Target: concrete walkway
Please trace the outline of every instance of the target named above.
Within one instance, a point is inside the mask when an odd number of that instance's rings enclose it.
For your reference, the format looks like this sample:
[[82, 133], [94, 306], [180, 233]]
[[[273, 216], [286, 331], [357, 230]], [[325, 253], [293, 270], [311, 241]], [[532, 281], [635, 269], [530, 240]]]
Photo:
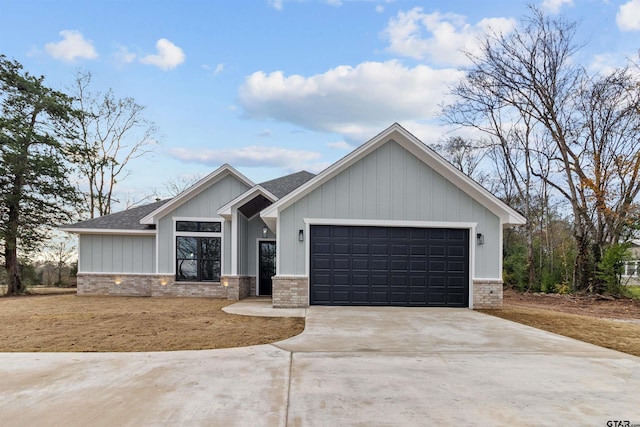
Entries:
[[640, 358], [612, 351], [464, 309], [362, 308], [312, 307], [306, 310], [307, 326], [302, 335], [271, 345], [221, 350], [145, 353], [0, 353], [0, 426], [102, 426], [125, 425], [325, 426], [520, 425], [607, 425], [607, 420], [625, 420], [640, 424]]

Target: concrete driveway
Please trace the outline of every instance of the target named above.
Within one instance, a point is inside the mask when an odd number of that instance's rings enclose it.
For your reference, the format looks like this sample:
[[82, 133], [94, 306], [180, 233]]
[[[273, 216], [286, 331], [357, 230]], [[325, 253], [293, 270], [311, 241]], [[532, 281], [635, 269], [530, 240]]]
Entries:
[[308, 309], [305, 333], [277, 344], [224, 350], [145, 353], [0, 353], [0, 426], [42, 426], [185, 425], [292, 426], [535, 425], [585, 425], [606, 426], [608, 420], [625, 420], [640, 424], [640, 358], [569, 339], [465, 309], [361, 308], [314, 307]]

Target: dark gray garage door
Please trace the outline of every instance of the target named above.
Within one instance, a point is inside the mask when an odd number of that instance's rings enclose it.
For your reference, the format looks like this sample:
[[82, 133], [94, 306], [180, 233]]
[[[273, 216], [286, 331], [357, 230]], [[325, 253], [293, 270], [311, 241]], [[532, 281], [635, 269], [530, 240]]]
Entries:
[[317, 305], [376, 305], [411, 306], [467, 307], [469, 290], [469, 232], [465, 229], [434, 229], [395, 227], [344, 226], [323, 226], [311, 226], [310, 233], [310, 303]]

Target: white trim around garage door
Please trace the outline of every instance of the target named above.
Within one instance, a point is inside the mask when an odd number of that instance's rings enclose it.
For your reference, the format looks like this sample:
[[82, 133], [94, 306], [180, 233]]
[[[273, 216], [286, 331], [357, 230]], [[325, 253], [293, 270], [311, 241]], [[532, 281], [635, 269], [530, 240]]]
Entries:
[[[408, 221], [404, 220], [344, 219], [314, 218], [304, 218], [305, 228], [305, 249], [306, 253], [305, 266], [305, 271], [310, 291], [310, 226], [315, 225], [358, 226], [399, 227], [424, 228], [438, 228], [465, 229], [469, 230], [469, 295], [468, 308], [473, 310], [473, 277], [475, 273], [475, 238], [477, 222], [453, 222], [431, 221]], [[310, 292], [308, 302], [309, 305], [310, 299]]]

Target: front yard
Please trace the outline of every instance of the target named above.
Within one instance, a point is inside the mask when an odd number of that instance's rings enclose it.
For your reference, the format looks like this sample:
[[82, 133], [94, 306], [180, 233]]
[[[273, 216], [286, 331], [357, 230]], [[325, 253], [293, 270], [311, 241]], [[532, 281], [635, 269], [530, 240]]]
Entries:
[[640, 356], [640, 300], [634, 300], [627, 298], [607, 300], [593, 296], [581, 296], [550, 294], [519, 293], [512, 290], [505, 290], [503, 310], [487, 310], [486, 313], [541, 329], [633, 355]]
[[[223, 313], [221, 308], [234, 302], [225, 300], [190, 298], [77, 297], [74, 290], [34, 289], [47, 294], [0, 298], [0, 352], [64, 352], [68, 351], [99, 352], [161, 351], [207, 349], [247, 346], [275, 342], [301, 333], [304, 328], [304, 320], [297, 318], [270, 318], [239, 316]], [[523, 294], [506, 289], [503, 310], [487, 310], [486, 313], [640, 357], [640, 301], [628, 299], [607, 300], [566, 295]]]
[[113, 352], [191, 350], [235, 347], [271, 343], [299, 334], [304, 328], [304, 320], [299, 318], [269, 318], [241, 316], [226, 314], [220, 309], [234, 301], [193, 298], [78, 297], [74, 294], [58, 293], [52, 294], [0, 298], [0, 352]]

